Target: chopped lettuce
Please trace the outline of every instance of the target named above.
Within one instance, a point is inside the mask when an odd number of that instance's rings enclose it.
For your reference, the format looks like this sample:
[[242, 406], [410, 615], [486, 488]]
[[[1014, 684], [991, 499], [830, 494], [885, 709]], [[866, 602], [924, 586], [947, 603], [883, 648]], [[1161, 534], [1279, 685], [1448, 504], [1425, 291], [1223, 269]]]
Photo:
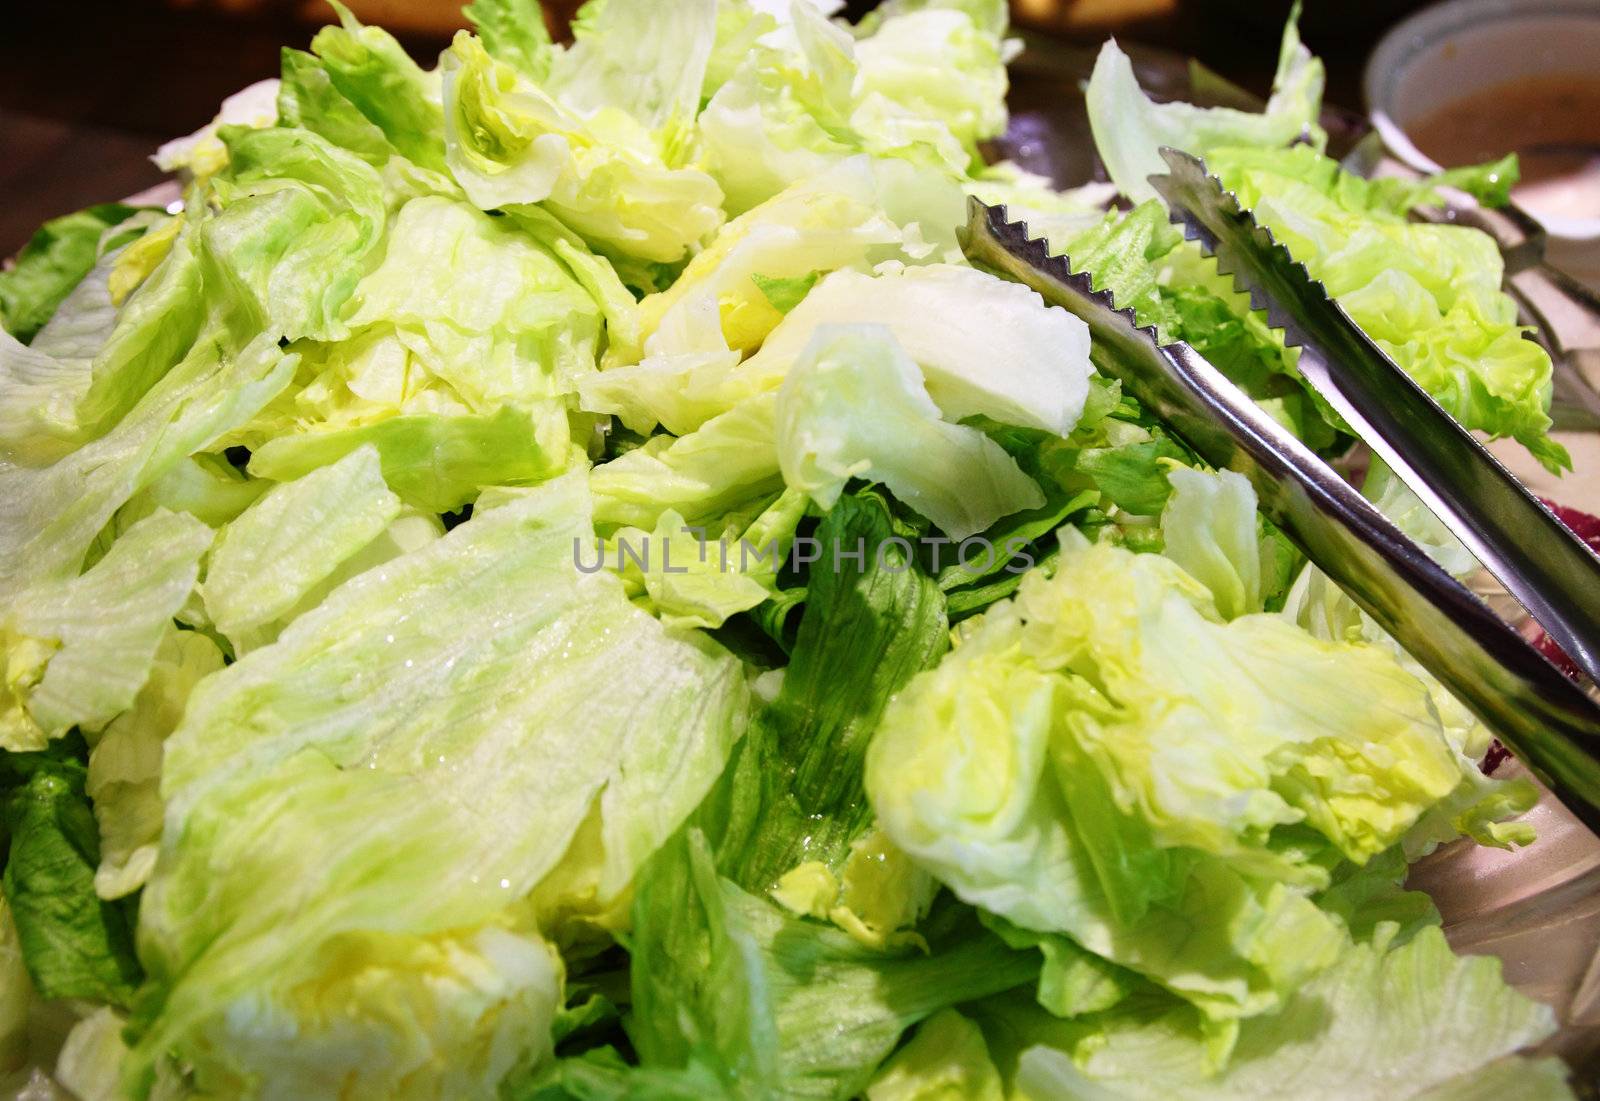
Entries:
[[[744, 889], [764, 895], [805, 864], [821, 864], [831, 878], [846, 879], [854, 850], [870, 832], [872, 813], [863, 784], [862, 763], [888, 701], [919, 672], [935, 663], [948, 646], [944, 602], [934, 578], [902, 547], [890, 541], [909, 533], [880, 491], [864, 490], [841, 497], [817, 527], [812, 548], [823, 568], [813, 571], [789, 661], [775, 695], [758, 713], [716, 793], [701, 810], [718, 855], [719, 870]], [[904, 895], [921, 891], [913, 875], [900, 880], [898, 898], [880, 899], [889, 908], [905, 913]], [[887, 864], [889, 847], [875, 840], [870, 843]], [[881, 557], [868, 548], [886, 547]]]
[[[1548, 1035], [1552, 1015], [1507, 989], [1491, 962], [1451, 956], [1430, 899], [1404, 887], [1409, 862], [1455, 838], [1507, 848], [1531, 842], [1535, 786], [1481, 773], [1491, 734], [1261, 517], [1246, 479], [1205, 469], [1158, 418], [1100, 376], [1084, 324], [961, 253], [968, 195], [1004, 205], [1166, 339], [1186, 339], [1312, 449], [1335, 456], [1350, 439], [1280, 336], [1153, 201], [1139, 203], [1163, 142], [1202, 154], [1421, 381], [1471, 427], [1524, 440], [1547, 462], [1548, 359], [1521, 338], [1486, 238], [1404, 221], [1448, 185], [1500, 202], [1515, 174], [1505, 162], [1412, 183], [1358, 181], [1315, 152], [1322, 69], [1288, 26], [1272, 101], [1261, 115], [1149, 102], [1113, 44], [1090, 84], [1091, 125], [1114, 181], [1064, 192], [1014, 164], [983, 161], [1006, 122], [1007, 5], [1000, 0], [888, 0], [852, 27], [837, 0], [590, 0], [560, 45], [534, 0], [475, 0], [436, 68], [348, 12], [157, 160], [181, 175], [183, 209], [94, 208], [50, 223], [0, 277], [0, 1068], [24, 1092], [110, 1098], [911, 1099], [1187, 1096], [1562, 1096], [1560, 1064], [1518, 1052]], [[1364, 491], [1451, 572], [1471, 571], [1472, 558], [1380, 464]]]
[[28, 1017], [34, 994], [10, 906], [0, 888], [0, 1073], [9, 1074], [24, 1066], [28, 1052]]
[[1514, 992], [1501, 981], [1498, 960], [1481, 957], [1456, 958], [1437, 929], [1425, 929], [1408, 942], [1351, 946], [1336, 965], [1295, 993], [1280, 1012], [1244, 1022], [1228, 1070], [1210, 1074], [1191, 1010], [1147, 1001], [1107, 1016], [1091, 1039], [1070, 1025], [1023, 1024], [1019, 1031], [1033, 1041], [1018, 1058], [1015, 1084], [1028, 1096], [1127, 1099], [1181, 1096], [1200, 1098], [1444, 1098], [1473, 1095], [1474, 1079], [1488, 1071], [1506, 1092], [1492, 1095], [1558, 1098], [1571, 1096], [1554, 1061], [1522, 1059], [1513, 1053], [1549, 1035], [1555, 1025], [1549, 1009]]
[[194, 452], [204, 450], [223, 435], [246, 422], [290, 381], [298, 357], [284, 354], [270, 335], [264, 334], [233, 355], [216, 340], [198, 344], [183, 361], [166, 374], [110, 432], [46, 466], [0, 466], [0, 604], [8, 603], [33, 584], [62, 581], [77, 575], [96, 536], [124, 503]]
[[1028, 953], [1013, 952], [977, 927], [935, 943], [926, 955], [913, 949], [887, 953], [859, 944], [843, 932], [800, 919], [718, 877], [704, 837], [692, 831], [664, 850], [646, 871], [635, 905], [632, 1037], [645, 1069], [699, 1070], [728, 1095], [826, 1099], [842, 1101], [861, 1092], [907, 1027], [953, 1004], [1028, 981], [1038, 966]]
[[[485, 210], [539, 203], [599, 247], [650, 262], [677, 261], [722, 223], [721, 193], [714, 180], [699, 170], [668, 165], [649, 127], [612, 105], [590, 116], [488, 54], [479, 40], [462, 32], [443, 57], [447, 166], [472, 201]], [[619, 0], [606, 8], [674, 11], [684, 7]], [[607, 88], [618, 92], [639, 82], [612, 79]]]
[[246, 649], [253, 635], [286, 616], [321, 582], [380, 535], [401, 512], [401, 503], [384, 482], [377, 449], [366, 445], [338, 461], [270, 491], [222, 530], [210, 555], [204, 589], [205, 606], [212, 624], [233, 643], [236, 655]]
[[195, 586], [199, 559], [211, 544], [213, 531], [191, 516], [159, 511], [131, 527], [113, 543], [108, 553], [80, 576], [38, 583], [16, 597], [2, 619], [5, 658], [4, 711], [0, 716], [0, 747], [13, 751], [37, 750], [75, 726], [86, 732], [97, 731], [131, 705], [148, 677], [165, 629]]
[[954, 421], [981, 415], [999, 423], [1039, 429], [1066, 437], [1082, 415], [1090, 371], [1087, 325], [1061, 308], [1047, 306], [1036, 292], [975, 269], [942, 264], [911, 268], [870, 277], [847, 269], [823, 279], [776, 327], [745, 369], [751, 372], [778, 370], [799, 356], [819, 324], [873, 324], [885, 326], [921, 369], [930, 396], [944, 415]]
[[708, 168], [722, 186], [730, 212], [742, 213], [796, 181], [817, 175], [848, 156], [862, 152], [908, 160], [930, 174], [962, 176], [978, 161], [976, 142], [999, 134], [1005, 127], [1004, 5], [993, 0], [976, 4], [934, 5], [894, 12], [858, 39], [825, 19], [809, 2], [794, 3], [790, 23], [757, 38], [741, 63], [711, 97], [698, 121]]
[[463, 13], [472, 24], [488, 52], [495, 58], [513, 66], [533, 80], [541, 80], [547, 75], [554, 52], [542, 5], [533, 0], [475, 0], [463, 8]]
[[[1052, 578], [1028, 575], [1013, 601], [994, 606], [935, 671], [921, 675], [893, 702], [868, 755], [868, 790], [889, 837], [967, 900], [1037, 932], [1064, 932], [1090, 951], [1145, 975], [1195, 1004], [1214, 1027], [1269, 1010], [1337, 953], [1340, 933], [1327, 917], [1291, 889], [1326, 884], [1329, 859], [1366, 860], [1398, 840], [1472, 768], [1452, 749], [1425, 687], [1380, 646], [1322, 642], [1265, 614], [1222, 621], [1209, 591], [1169, 558], [1085, 543], [1065, 548]], [[1239, 917], [1224, 925], [1203, 916], [1224, 897]]]
[[851, 477], [884, 484], [895, 496], [922, 514], [953, 539], [961, 540], [984, 530], [1000, 517], [1043, 505], [1045, 496], [1001, 447], [978, 429], [942, 420], [917, 368], [886, 325], [821, 325], [786, 376], [775, 409], [778, 458], [787, 486], [807, 493], [823, 509], [831, 507]]
[[865, 1091], [866, 1101], [1005, 1101], [1004, 1083], [990, 1058], [979, 1026], [953, 1009], [944, 1009], [921, 1023], [912, 1038], [884, 1064]]
[[50, 320], [56, 309], [89, 272], [104, 251], [102, 242], [109, 232], [135, 214], [135, 208], [118, 203], [95, 206], [45, 222], [16, 257], [14, 266], [0, 272], [0, 328], [25, 345]]
[[1325, 77], [1323, 65], [1299, 40], [1296, 11], [1285, 27], [1271, 98], [1260, 115], [1225, 107], [1203, 108], [1180, 101], [1155, 103], [1140, 89], [1130, 59], [1110, 40], [1102, 47], [1085, 94], [1095, 144], [1110, 177], [1124, 195], [1137, 203], [1155, 197], [1147, 177], [1167, 171], [1159, 150], [1166, 145], [1203, 157], [1222, 146], [1281, 147], [1308, 136], [1319, 149], [1326, 138], [1318, 123]]
[[156, 651], [148, 678], [130, 707], [105, 727], [91, 747], [85, 791], [93, 803], [100, 834], [100, 862], [94, 877], [95, 892], [104, 899], [121, 899], [140, 889], [148, 879], [157, 858], [163, 811], [159, 789], [163, 740], [177, 727], [194, 686], [224, 665], [223, 651], [205, 634], [168, 626]]
[[322, 28], [312, 41], [311, 50], [321, 61], [331, 86], [375, 126], [395, 149], [414, 164], [437, 171], [444, 170], [443, 119], [437, 74], [422, 71], [396, 39], [381, 28], [363, 25], [337, 0], [331, 0], [341, 24]]
[[99, 845], [95, 821], [86, 799], [82, 740], [71, 736], [37, 752], [10, 752], [0, 758], [0, 788], [9, 847], [1, 883], [23, 962], [34, 989], [43, 998], [79, 998], [126, 1006], [142, 975], [134, 953], [130, 910], [97, 896], [94, 884]]
[[192, 134], [165, 142], [151, 158], [159, 168], [169, 172], [184, 170], [197, 177], [208, 177], [228, 163], [229, 154], [225, 143], [219, 139], [218, 130], [225, 126], [243, 126], [253, 128], [268, 128], [276, 123], [279, 116], [277, 106], [280, 82], [274, 77], [254, 83], [224, 99], [215, 118]]
[[669, 836], [712, 784], [743, 725], [745, 686], [738, 664], [711, 643], [669, 633], [626, 601], [614, 576], [578, 573], [574, 543], [591, 538], [585, 480], [576, 474], [494, 503], [446, 537], [348, 581], [268, 645], [200, 684], [165, 751], [163, 852], [141, 904], [140, 950], [151, 977], [140, 998], [131, 1081], [147, 1080], [163, 1053], [176, 1048], [216, 1090], [261, 1074], [309, 1090], [332, 1075], [386, 1096], [491, 1096], [498, 1079], [546, 1050], [559, 970], [518, 901], [551, 878], [565, 889], [541, 904], [567, 917], [600, 913], [624, 896], [639, 865]]
[[1218, 613], [1225, 619], [1263, 610], [1260, 543], [1254, 491], [1242, 475], [1226, 470], [1213, 473], [1177, 466], [1167, 475], [1174, 489], [1161, 514], [1163, 553], [1209, 589]]

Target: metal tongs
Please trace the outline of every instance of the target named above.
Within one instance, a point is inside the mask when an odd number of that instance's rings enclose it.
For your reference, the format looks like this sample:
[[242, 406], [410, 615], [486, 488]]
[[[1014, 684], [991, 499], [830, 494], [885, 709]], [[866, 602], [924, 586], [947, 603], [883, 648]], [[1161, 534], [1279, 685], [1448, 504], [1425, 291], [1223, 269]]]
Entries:
[[[1242, 473], [1254, 484], [1263, 511], [1366, 612], [1480, 718], [1589, 828], [1600, 835], [1600, 706], [1399, 530], [1356, 490], [1191, 347], [1161, 340], [1060, 257], [1004, 211], [972, 199], [964, 244], [969, 257], [1020, 280], [1089, 324], [1095, 365], [1161, 418], [1206, 462]], [[1151, 180], [1189, 237], [1202, 245], [1300, 351], [1299, 368], [1304, 377], [1496, 577], [1589, 677], [1600, 683], [1600, 560], [1350, 320], [1336, 302], [1195, 158], [1171, 149], [1162, 150], [1171, 173]]]

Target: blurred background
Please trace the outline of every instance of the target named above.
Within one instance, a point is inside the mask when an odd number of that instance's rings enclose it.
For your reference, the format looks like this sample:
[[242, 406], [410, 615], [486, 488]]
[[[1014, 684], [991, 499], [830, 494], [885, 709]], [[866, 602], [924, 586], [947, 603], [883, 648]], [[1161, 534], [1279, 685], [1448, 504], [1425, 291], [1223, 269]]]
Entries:
[[[68, 4], [23, 1], [9, 6], [0, 42], [0, 224], [0, 257], [14, 254], [40, 222], [55, 215], [138, 192], [164, 178], [147, 159], [159, 143], [207, 123], [223, 97], [258, 79], [276, 75], [280, 46], [305, 46], [318, 26], [335, 18], [325, 0], [88, 0]], [[1159, 90], [1164, 72], [1182, 74], [1189, 54], [1245, 88], [1262, 94], [1270, 80], [1287, 0], [1012, 0], [1014, 19], [1029, 41], [1031, 63], [1059, 67], [1067, 80], [1087, 75], [1094, 45], [1111, 33], [1131, 47]], [[1329, 102], [1360, 110], [1359, 77], [1363, 58], [1382, 31], [1419, 4], [1401, 0], [1307, 0], [1303, 28], [1308, 43], [1328, 62]], [[457, 0], [348, 0], [358, 18], [390, 29], [427, 66], [463, 22]], [[544, 5], [554, 34], [563, 35], [577, 0], [550, 0]], [[857, 18], [872, 2], [850, 2], [846, 14]]]

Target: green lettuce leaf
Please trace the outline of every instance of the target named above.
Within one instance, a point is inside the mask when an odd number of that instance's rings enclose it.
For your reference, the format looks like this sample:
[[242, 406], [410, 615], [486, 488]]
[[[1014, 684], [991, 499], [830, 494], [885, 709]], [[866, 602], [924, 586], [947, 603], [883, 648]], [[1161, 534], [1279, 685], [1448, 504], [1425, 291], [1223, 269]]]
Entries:
[[277, 112], [279, 125], [311, 131], [373, 165], [382, 165], [398, 153], [382, 129], [370, 119], [334, 85], [327, 63], [314, 55], [303, 51], [286, 48], [281, 53], [281, 79], [277, 95]]
[[1136, 434], [1141, 437], [1111, 446], [1085, 448], [1076, 455], [1072, 469], [1077, 473], [1087, 476], [1110, 503], [1127, 513], [1137, 516], [1155, 516], [1163, 513], [1171, 494], [1170, 471], [1185, 458], [1183, 450], [1165, 432]]
[[[111, 1008], [101, 1007], [78, 1021], [67, 1035], [57, 1056], [53, 1075], [55, 1082], [81, 1101], [115, 1101], [119, 1094], [118, 1083], [121, 1063], [128, 1051], [121, 1034], [126, 1022], [124, 1015]], [[170, 1089], [179, 1086], [175, 1080], [161, 1083]]]
[[254, 452], [248, 469], [253, 476], [281, 481], [295, 480], [368, 446], [380, 454], [384, 479], [405, 502], [430, 513], [450, 512], [474, 500], [485, 485], [532, 485], [552, 477], [564, 468], [569, 458], [564, 422], [540, 417], [505, 405], [493, 414], [397, 415], [355, 427], [280, 436]]
[[1149, 1002], [1099, 1021], [1095, 1036], [1061, 1049], [1051, 1043], [1048, 1026], [1040, 1031], [1039, 1042], [1022, 1052], [1015, 1082], [1026, 1095], [1040, 1097], [1153, 1098], [1174, 1096], [1241, 1099], [1282, 1097], [1342, 1099], [1481, 1097], [1484, 1083], [1473, 1081], [1486, 1070], [1504, 1087], [1523, 1075], [1525, 1090], [1490, 1096], [1571, 1097], [1555, 1060], [1499, 1060], [1549, 1035], [1556, 1025], [1549, 1009], [1518, 994], [1501, 980], [1499, 961], [1489, 957], [1455, 957], [1438, 929], [1425, 929], [1404, 945], [1389, 948], [1384, 942], [1350, 947], [1338, 963], [1294, 994], [1279, 1013], [1244, 1022], [1229, 1068], [1217, 1075], [1209, 1074], [1191, 1010]]
[[473, 499], [485, 484], [531, 484], [561, 471], [569, 461], [573, 428], [565, 398], [581, 374], [592, 370], [602, 328], [602, 307], [562, 260], [542, 241], [513, 225], [437, 195], [406, 201], [389, 227], [383, 260], [352, 289], [344, 316], [352, 337], [333, 343], [296, 342], [301, 357], [294, 387], [227, 442], [253, 447], [250, 473], [284, 482], [369, 444], [377, 447], [388, 483], [404, 500], [428, 511], [447, 512]]
[[[1381, 646], [1322, 642], [1270, 615], [1246, 615], [1223, 623], [1207, 590], [1168, 558], [1065, 538], [1054, 577], [1027, 576], [1014, 601], [992, 607], [937, 669], [918, 678], [893, 701], [867, 756], [867, 786], [889, 838], [966, 899], [1035, 932], [1064, 932], [1086, 949], [1148, 977], [1195, 1003], [1213, 1024], [1268, 1010], [1336, 953], [1341, 931], [1292, 887], [1326, 885], [1328, 850], [1361, 863], [1394, 843], [1473, 767], [1453, 750], [1426, 687]], [[1224, 898], [1232, 920], [1216, 920]]]
[[259, 81], [224, 99], [214, 119], [191, 134], [165, 142], [151, 159], [166, 172], [184, 172], [196, 179], [206, 179], [225, 166], [228, 159], [228, 150], [218, 134], [222, 127], [268, 128], [277, 122], [276, 104], [279, 83], [275, 78]]
[[1006, 1095], [1002, 1079], [990, 1059], [983, 1035], [977, 1025], [953, 1009], [945, 1009], [921, 1022], [911, 1040], [903, 1046], [882, 1066], [865, 1091], [866, 1101], [1004, 1101]]
[[[719, 350], [754, 351], [786, 311], [762, 308], [766, 295], [757, 296], [754, 278], [802, 278], [843, 268], [869, 270], [891, 260], [913, 263], [959, 259], [954, 227], [965, 218], [959, 190], [947, 181], [917, 173], [910, 165], [857, 156], [816, 177], [799, 181], [729, 222], [670, 287], [643, 302], [648, 351], [654, 354]], [[713, 312], [724, 341], [706, 324], [708, 311]]]
[[206, 449], [221, 436], [246, 422], [289, 382], [298, 358], [284, 353], [270, 334], [263, 334], [234, 355], [218, 339], [199, 342], [181, 362], [166, 374], [108, 434], [43, 467], [0, 466], [0, 604], [6, 604], [32, 585], [71, 578], [78, 573], [95, 538], [123, 504], [191, 454]]
[[1008, 120], [1005, 99], [1008, 83], [1005, 66], [1013, 44], [1005, 42], [1007, 6], [997, 0], [975, 0], [969, 3], [941, 3], [893, 8], [856, 42], [857, 74], [852, 89], [856, 102], [849, 122], [873, 146], [886, 151], [919, 140], [939, 148], [942, 159], [959, 172], [983, 163], [977, 143], [1004, 133]]
[[341, 312], [370, 264], [368, 257], [379, 245], [387, 219], [381, 178], [371, 165], [313, 132], [284, 126], [258, 130], [227, 128], [220, 133], [229, 153], [229, 163], [212, 181], [213, 200], [221, 209], [202, 223], [201, 235], [207, 257], [220, 268], [221, 284], [213, 293], [241, 294], [261, 316], [250, 320], [250, 331], [268, 330], [283, 338], [339, 339], [349, 332]]
[[1254, 490], [1243, 476], [1232, 471], [1207, 472], [1187, 467], [1175, 467], [1167, 474], [1173, 490], [1162, 512], [1163, 553], [1209, 589], [1218, 612], [1225, 620], [1263, 610], [1262, 559]]
[[97, 895], [106, 899], [122, 898], [139, 889], [148, 879], [156, 859], [164, 809], [159, 790], [162, 743], [180, 721], [191, 692], [203, 678], [223, 667], [224, 657], [218, 646], [203, 634], [168, 626], [156, 651], [149, 676], [130, 707], [107, 725], [91, 746], [85, 790], [92, 802], [100, 834], [100, 862], [93, 881]]
[[694, 154], [694, 123], [701, 104], [701, 93], [718, 26], [718, 0], [683, 0], [668, 5], [648, 0], [608, 0], [585, 11], [574, 27], [574, 45], [553, 58], [545, 87], [566, 106], [589, 118], [620, 112], [652, 134], [665, 162], [677, 167]]
[[[229, 332], [223, 318], [245, 312], [237, 304], [242, 297], [230, 289], [218, 288], [215, 318], [205, 295], [200, 236], [186, 213], [184, 222], [173, 221], [176, 235], [153, 269], [124, 300], [105, 343], [95, 352], [87, 390], [75, 402], [74, 426], [78, 440], [99, 438], [124, 419], [159, 381], [192, 357], [218, 355], [244, 347], [253, 333]], [[212, 347], [202, 352], [196, 346], [211, 340]]]
[[513, 66], [534, 81], [542, 81], [549, 71], [554, 53], [542, 6], [534, 0], [475, 0], [463, 8], [463, 13], [473, 25], [491, 56]]
[[99, 860], [97, 829], [84, 792], [85, 771], [82, 740], [71, 736], [42, 751], [0, 755], [0, 777], [9, 847], [3, 878], [4, 893], [28, 975], [40, 997], [92, 999], [104, 1003], [126, 1006], [142, 974], [134, 954], [130, 915], [120, 906], [97, 897], [94, 887], [95, 867]]
[[869, 829], [872, 814], [863, 789], [862, 760], [888, 700], [918, 672], [932, 665], [948, 646], [943, 601], [935, 582], [912, 556], [889, 540], [905, 534], [880, 492], [867, 490], [840, 497], [813, 535], [816, 558], [789, 663], [775, 697], [759, 713], [704, 818], [716, 848], [719, 870], [744, 889], [763, 893], [803, 862], [818, 862], [841, 874], [853, 843]]
[[0, 273], [0, 328], [25, 345], [51, 319], [57, 308], [92, 269], [104, 251], [102, 243], [108, 231], [124, 222], [137, 211], [134, 207], [116, 203], [96, 206], [51, 220], [40, 227], [16, 256], [14, 266]]
[[791, 5], [790, 22], [755, 38], [740, 63], [715, 91], [698, 120], [707, 167], [723, 188], [729, 213], [742, 213], [799, 180], [818, 175], [849, 155], [863, 152], [907, 160], [928, 172], [958, 178], [980, 163], [975, 144], [1005, 130], [1004, 6], [994, 2], [903, 9], [871, 24], [869, 32], [856, 39], [808, 2]]
[[0, 720], [0, 744], [11, 751], [39, 749], [76, 725], [86, 732], [96, 731], [131, 706], [148, 677], [165, 629], [195, 586], [200, 557], [212, 543], [213, 531], [191, 516], [160, 511], [134, 525], [113, 542], [108, 553], [79, 577], [38, 583], [19, 595], [3, 613], [6, 665], [5, 708]]
[[101, 257], [59, 304], [51, 318], [27, 345], [0, 331], [0, 446], [9, 456], [24, 462], [48, 461], [69, 450], [84, 435], [78, 412], [92, 382], [95, 359], [117, 328], [118, 310], [111, 298], [110, 283], [124, 250], [117, 249]]
[[1011, 952], [969, 919], [935, 939], [927, 956], [913, 950], [886, 953], [861, 945], [843, 932], [799, 919], [719, 878], [703, 835], [691, 830], [653, 860], [638, 889], [633, 942], [633, 1012], [631, 1036], [644, 1068], [710, 1070], [725, 1096], [846, 1099], [861, 1091], [907, 1027], [955, 1003], [1029, 981], [1038, 966], [1030, 954]]
[[757, 273], [751, 275], [751, 280], [771, 306], [781, 314], [786, 314], [798, 304], [816, 283], [822, 273], [815, 269], [806, 275], [789, 277], [772, 277]]
[[1196, 245], [1183, 242], [1160, 202], [1151, 200], [1126, 213], [1112, 212], [1088, 230], [1069, 236], [1063, 247], [1074, 270], [1090, 271], [1097, 289], [1111, 291], [1118, 306], [1133, 309], [1140, 323], [1155, 327], [1164, 340], [1183, 340], [1195, 348], [1279, 422], [1313, 448], [1324, 450], [1336, 448], [1341, 421], [1324, 400], [1299, 377], [1296, 352], [1286, 348], [1281, 335], [1270, 327], [1263, 316], [1251, 310], [1248, 296], [1236, 289], [1231, 278], [1219, 274], [1214, 260], [1204, 256]]
[[268, 482], [248, 478], [221, 455], [202, 452], [180, 460], [133, 497], [117, 513], [114, 524], [123, 529], [159, 509], [189, 514], [216, 529], [239, 516], [271, 486]]
[[35, 996], [10, 906], [0, 888], [0, 1073], [8, 1074], [21, 1068], [26, 1062], [29, 1044], [28, 1027], [29, 1011]]
[[282, 618], [346, 561], [372, 542], [401, 513], [401, 502], [384, 483], [377, 450], [369, 445], [355, 450], [341, 460], [271, 490], [221, 531], [210, 556], [203, 595], [211, 623], [242, 653], [263, 630]]
[[322, 61], [332, 86], [382, 132], [391, 145], [412, 163], [434, 171], [444, 171], [444, 125], [437, 76], [421, 70], [396, 39], [380, 28], [362, 25], [339, 0], [331, 0], [341, 24], [322, 28], [311, 42], [312, 52]]
[[819, 325], [885, 325], [921, 371], [929, 393], [943, 415], [954, 421], [981, 415], [1003, 424], [1039, 429], [1062, 436], [1069, 434], [1083, 412], [1090, 372], [1088, 327], [1063, 309], [1047, 306], [1033, 290], [968, 267], [934, 264], [871, 277], [847, 269], [826, 277], [788, 314], [742, 371], [781, 373], [802, 354]]
[[140, 951], [150, 977], [139, 998], [128, 1084], [147, 1083], [165, 1052], [177, 1051], [206, 1088], [229, 1093], [259, 1075], [296, 1094], [337, 1079], [355, 1091], [398, 1097], [492, 1097], [500, 1079], [548, 1054], [560, 966], [534, 928], [558, 934], [567, 921], [617, 911], [639, 866], [673, 833], [710, 787], [743, 727], [746, 689], [738, 663], [704, 639], [670, 632], [628, 603], [613, 575], [576, 570], [575, 546], [593, 538], [584, 476], [575, 473], [534, 490], [503, 492], [445, 537], [346, 582], [267, 645], [201, 683], [165, 747], [163, 851], [141, 901]]
[[[668, 166], [650, 130], [625, 112], [611, 108], [587, 117], [510, 66], [491, 57], [477, 38], [462, 32], [441, 59], [445, 106], [444, 125], [449, 170], [473, 202], [485, 210], [539, 203], [598, 247], [650, 262], [678, 262], [722, 223], [721, 192], [711, 177], [694, 168]], [[693, 79], [697, 100], [699, 77]]]
[[667, 626], [717, 628], [733, 615], [756, 607], [773, 595], [780, 575], [790, 556], [797, 526], [806, 515], [808, 502], [804, 494], [787, 490], [744, 528], [735, 520], [731, 529], [719, 535], [702, 526], [691, 527], [672, 509], [663, 513], [653, 532], [624, 527], [597, 550], [597, 561], [602, 564], [609, 556], [614, 567], [620, 570], [635, 602], [656, 614]]
[[604, 531], [623, 525], [652, 531], [670, 508], [686, 523], [719, 532], [728, 514], [761, 510], [785, 488], [775, 441], [776, 395], [764, 394], [751, 399], [712, 419], [684, 437], [654, 436], [644, 444], [594, 468], [591, 478], [597, 527]]
[[1166, 145], [1203, 157], [1222, 146], [1281, 147], [1308, 135], [1319, 149], [1326, 137], [1317, 124], [1325, 78], [1323, 64], [1302, 45], [1297, 30], [1298, 9], [1286, 23], [1271, 97], [1263, 113], [1255, 114], [1224, 107], [1204, 108], [1180, 101], [1155, 103], [1140, 89], [1130, 60], [1112, 40], [1103, 45], [1085, 94], [1095, 144], [1110, 177], [1122, 193], [1137, 203], [1155, 196], [1147, 177], [1168, 171], [1158, 151]]
[[[1467, 835], [1481, 844], [1504, 848], [1531, 843], [1536, 838], [1531, 824], [1516, 820], [1538, 802], [1538, 791], [1526, 778], [1494, 779], [1476, 766], [1488, 751], [1493, 735], [1477, 718], [1314, 564], [1306, 563], [1288, 593], [1280, 614], [1320, 638], [1362, 641], [1388, 649], [1398, 662], [1426, 687], [1450, 745], [1460, 761], [1461, 779], [1455, 790], [1427, 811], [1401, 840], [1408, 859], [1417, 859], [1442, 843]], [[1479, 568], [1474, 558], [1411, 491], [1379, 461], [1375, 459], [1362, 490], [1380, 510], [1441, 566], [1462, 579]]]
[[775, 407], [778, 458], [787, 486], [806, 493], [821, 507], [830, 509], [851, 477], [880, 483], [954, 539], [961, 540], [987, 529], [997, 518], [1044, 505], [1044, 494], [1003, 449], [978, 429], [941, 420], [940, 410], [923, 385], [921, 374], [886, 325], [821, 325], [784, 379]]
[[987, 911], [979, 911], [980, 920], [1008, 945], [1017, 949], [1036, 947], [1041, 951], [1042, 963], [1036, 994], [1037, 1003], [1057, 1018], [1071, 1018], [1110, 1009], [1139, 987], [1140, 981], [1136, 975], [1080, 947], [1070, 938], [1061, 934], [1043, 933], [1023, 928]]

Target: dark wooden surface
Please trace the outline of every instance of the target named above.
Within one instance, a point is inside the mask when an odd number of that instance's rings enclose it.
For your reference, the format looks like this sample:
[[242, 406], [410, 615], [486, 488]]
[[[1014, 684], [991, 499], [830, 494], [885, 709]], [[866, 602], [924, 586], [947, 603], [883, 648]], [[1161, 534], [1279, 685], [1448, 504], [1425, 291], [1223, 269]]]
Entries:
[[[282, 46], [305, 47], [319, 22], [332, 14], [319, 0], [123, 0], [78, 0], [71, 4], [24, 1], [7, 10], [0, 46], [0, 257], [14, 253], [42, 220], [91, 204], [122, 197], [159, 182], [163, 175], [146, 159], [162, 141], [207, 123], [222, 98], [253, 81], [275, 75]], [[1057, 5], [1058, 15], [1045, 21], [1057, 33], [1081, 43], [1114, 32], [1122, 38], [1190, 54], [1252, 90], [1263, 91], [1270, 77], [1280, 16], [1270, 0], [1075, 0]], [[1336, 19], [1318, 14], [1331, 6], [1313, 1], [1307, 9], [1308, 39], [1329, 61], [1331, 100], [1357, 106], [1360, 61], [1381, 27], [1380, 21], [1358, 18], [1361, 0]], [[396, 30], [414, 55], [429, 64], [460, 19], [456, 0], [365, 0], [356, 10]], [[1019, 0], [1017, 9], [1045, 10]], [[1405, 4], [1389, 3], [1389, 18]]]

